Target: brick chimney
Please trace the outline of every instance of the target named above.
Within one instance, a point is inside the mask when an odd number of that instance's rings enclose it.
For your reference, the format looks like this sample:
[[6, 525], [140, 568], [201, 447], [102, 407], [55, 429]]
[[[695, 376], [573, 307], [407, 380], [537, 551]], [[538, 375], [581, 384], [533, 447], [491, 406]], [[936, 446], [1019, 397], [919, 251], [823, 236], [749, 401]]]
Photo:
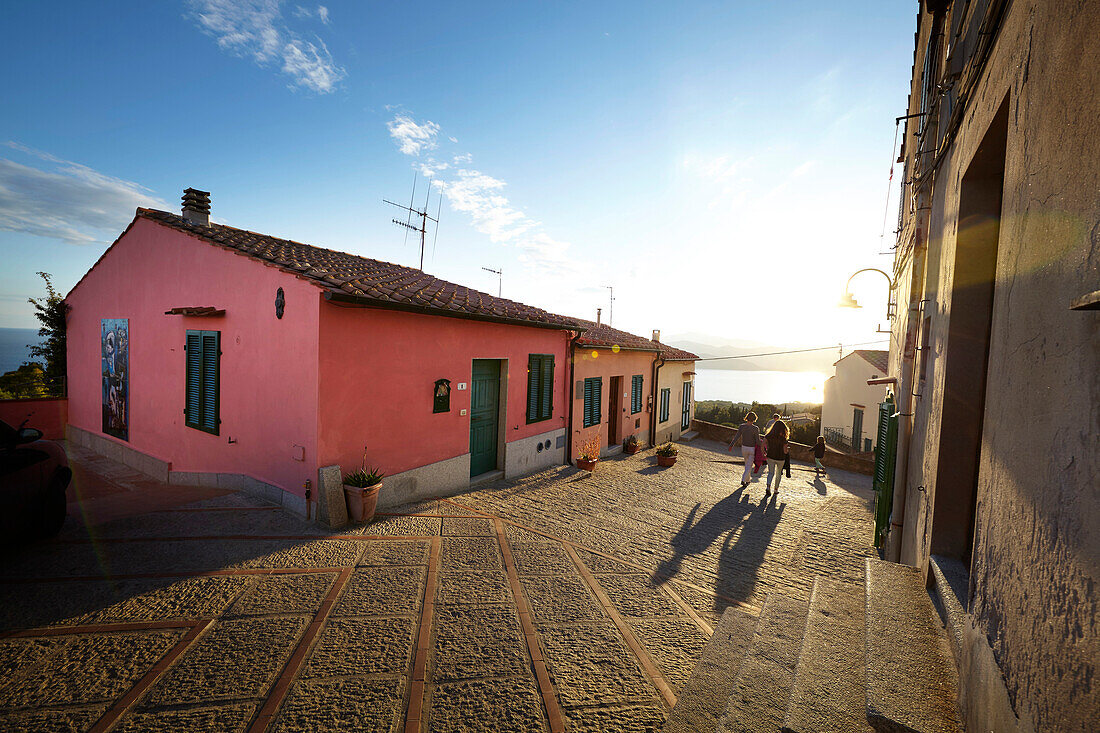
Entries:
[[652, 332], [652, 340], [656, 342], [660, 343], [660, 333], [661, 333], [659, 329], [654, 329]]
[[210, 193], [188, 187], [184, 192], [182, 199], [182, 216], [187, 222], [201, 226], [209, 226], [210, 202]]
[[597, 319], [596, 321], [597, 325], [601, 325], [601, 318], [602, 308], [597, 308]]

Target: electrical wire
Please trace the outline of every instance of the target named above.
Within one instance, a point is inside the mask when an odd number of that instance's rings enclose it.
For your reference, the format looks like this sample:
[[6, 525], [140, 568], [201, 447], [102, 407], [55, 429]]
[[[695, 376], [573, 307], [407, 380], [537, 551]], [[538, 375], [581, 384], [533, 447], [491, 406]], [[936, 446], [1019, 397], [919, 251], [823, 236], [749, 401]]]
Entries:
[[[837, 349], [840, 344], [834, 344], [829, 346], [763, 353], [738, 355], [732, 356], [710, 357], [700, 358], [695, 361], [707, 361], [725, 359], [734, 359], [758, 357], [799, 353]], [[850, 347], [886, 343], [889, 339], [881, 339], [873, 341], [851, 344], [843, 344]]]

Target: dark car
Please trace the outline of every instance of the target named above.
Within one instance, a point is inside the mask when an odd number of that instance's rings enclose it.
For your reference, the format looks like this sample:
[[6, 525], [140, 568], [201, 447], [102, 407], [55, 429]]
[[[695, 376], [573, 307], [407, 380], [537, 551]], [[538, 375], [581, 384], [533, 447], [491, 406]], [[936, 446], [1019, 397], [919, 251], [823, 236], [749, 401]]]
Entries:
[[42, 431], [22, 426], [15, 428], [0, 420], [0, 543], [51, 536], [60, 530], [66, 517], [67, 507], [66, 491], [72, 476], [65, 450], [55, 442], [42, 439]]

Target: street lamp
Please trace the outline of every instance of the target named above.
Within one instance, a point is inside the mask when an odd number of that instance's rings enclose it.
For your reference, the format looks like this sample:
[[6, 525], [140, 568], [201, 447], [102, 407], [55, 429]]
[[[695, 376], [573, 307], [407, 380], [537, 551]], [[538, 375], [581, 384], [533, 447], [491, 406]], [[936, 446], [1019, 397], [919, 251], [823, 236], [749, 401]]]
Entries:
[[[890, 276], [882, 270], [875, 268], [864, 268], [857, 271], [850, 276], [846, 284], [845, 291], [841, 297], [837, 305], [841, 307], [857, 309], [862, 307], [856, 300], [850, 291], [850, 283], [855, 276], [865, 272], [876, 272], [886, 277], [891, 292], [895, 289], [896, 284]], [[894, 317], [888, 297], [887, 310], [887, 319]], [[880, 327], [877, 332], [889, 332], [883, 331]]]

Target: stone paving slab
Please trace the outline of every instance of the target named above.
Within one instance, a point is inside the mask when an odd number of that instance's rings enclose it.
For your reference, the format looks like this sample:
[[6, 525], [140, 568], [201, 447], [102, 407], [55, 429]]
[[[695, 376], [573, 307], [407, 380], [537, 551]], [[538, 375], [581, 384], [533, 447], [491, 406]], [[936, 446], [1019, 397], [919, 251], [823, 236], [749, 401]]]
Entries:
[[416, 540], [396, 540], [380, 542], [365, 543], [358, 564], [362, 566], [369, 566], [428, 565], [430, 541], [425, 539]]
[[206, 733], [244, 733], [258, 706], [252, 703], [239, 703], [226, 705], [193, 707], [194, 708], [159, 710], [152, 712], [135, 712], [124, 718], [112, 733], [176, 733], [180, 731], [202, 731]]
[[401, 730], [400, 720], [405, 692], [405, 677], [358, 678], [301, 680], [293, 686], [271, 729], [277, 733], [299, 733], [303, 731], [328, 731], [357, 730], [387, 732]]
[[604, 614], [597, 600], [588, 589], [584, 582], [574, 575], [564, 576], [525, 576], [520, 579], [526, 598], [536, 621], [548, 623], [582, 621], [594, 621], [604, 619]]
[[454, 731], [493, 733], [500, 731], [549, 731], [537, 686], [530, 678], [512, 677], [437, 684], [431, 696], [429, 733], [450, 733]]
[[520, 675], [531, 676], [530, 660], [514, 607], [510, 605], [484, 606], [443, 605], [436, 608], [433, 653], [429, 661], [434, 681], [439, 682]]
[[[317, 611], [336, 578], [336, 573], [300, 573], [302, 574], [265, 576], [254, 579], [229, 610], [229, 615], [311, 614]], [[197, 616], [211, 616], [219, 613], [193, 614]], [[237, 578], [218, 578], [217, 580], [241, 580]], [[215, 580], [210, 577], [197, 580]]]
[[604, 621], [557, 625], [539, 624], [539, 632], [543, 642], [548, 671], [564, 707], [622, 704], [656, 699], [656, 693], [613, 624]]
[[409, 666], [413, 649], [416, 624], [412, 618], [333, 618], [328, 621], [313, 649], [301, 676], [306, 679], [328, 677], [375, 674], [404, 674]]
[[362, 567], [355, 570], [332, 612], [334, 616], [359, 616], [412, 614], [418, 612], [426, 574], [426, 567]]

